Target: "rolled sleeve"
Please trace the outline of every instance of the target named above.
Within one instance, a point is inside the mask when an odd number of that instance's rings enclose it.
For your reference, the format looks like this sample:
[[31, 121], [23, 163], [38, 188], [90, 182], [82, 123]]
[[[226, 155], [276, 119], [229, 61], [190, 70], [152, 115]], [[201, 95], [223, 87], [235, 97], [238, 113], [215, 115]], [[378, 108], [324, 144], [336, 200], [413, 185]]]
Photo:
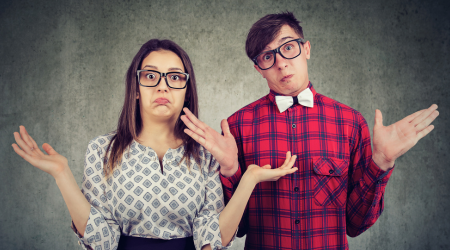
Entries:
[[209, 244], [213, 250], [218, 249], [227, 249], [231, 247], [236, 235], [234, 235], [231, 241], [225, 246], [223, 246], [220, 232], [219, 221], [220, 212], [225, 208], [224, 199], [218, 163], [212, 157], [209, 166], [204, 173], [205, 177], [205, 201], [203, 206], [194, 220], [194, 228], [193, 232], [194, 242], [197, 249], [201, 249], [204, 246]]

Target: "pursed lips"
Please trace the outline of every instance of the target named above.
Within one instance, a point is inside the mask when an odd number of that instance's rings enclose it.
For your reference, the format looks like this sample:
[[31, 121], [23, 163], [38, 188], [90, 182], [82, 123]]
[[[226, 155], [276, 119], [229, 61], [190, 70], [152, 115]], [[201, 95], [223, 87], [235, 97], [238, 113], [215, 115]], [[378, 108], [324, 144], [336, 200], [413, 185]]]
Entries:
[[283, 82], [284, 82], [292, 78], [293, 76], [293, 74], [285, 76], [280, 80]]
[[153, 102], [160, 104], [165, 104], [170, 103], [168, 99], [164, 98], [158, 98]]

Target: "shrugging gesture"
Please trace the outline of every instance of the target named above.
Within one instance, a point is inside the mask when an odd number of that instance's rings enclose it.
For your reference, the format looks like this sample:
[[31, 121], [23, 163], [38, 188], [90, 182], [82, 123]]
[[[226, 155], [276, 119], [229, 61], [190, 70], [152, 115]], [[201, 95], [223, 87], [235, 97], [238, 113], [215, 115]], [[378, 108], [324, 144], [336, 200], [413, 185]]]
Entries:
[[375, 115], [375, 123], [373, 131], [373, 160], [381, 169], [385, 171], [393, 167], [395, 160], [406, 152], [415, 145], [418, 141], [429, 133], [434, 129], [434, 125], [430, 125], [436, 118], [440, 114], [437, 110], [438, 106], [434, 104], [427, 109], [420, 110], [389, 126], [383, 126], [382, 112], [377, 109]]
[[90, 205], [80, 190], [72, 173], [69, 168], [67, 158], [57, 153], [49, 144], [45, 143], [42, 146], [47, 155], [41, 151], [34, 140], [27, 132], [24, 126], [20, 126], [20, 133], [14, 132], [15, 140], [17, 144], [11, 144], [15, 152], [33, 166], [53, 176], [59, 188], [67, 206], [75, 226], [80, 234], [83, 236], [89, 216], [90, 210]]

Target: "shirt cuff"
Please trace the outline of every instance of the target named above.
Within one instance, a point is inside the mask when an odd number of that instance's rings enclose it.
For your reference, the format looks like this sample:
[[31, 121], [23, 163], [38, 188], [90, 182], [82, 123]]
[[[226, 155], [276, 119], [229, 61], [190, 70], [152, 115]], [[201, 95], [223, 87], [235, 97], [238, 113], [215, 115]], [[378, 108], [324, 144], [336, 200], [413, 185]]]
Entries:
[[238, 166], [238, 170], [235, 173], [235, 174], [229, 177], [227, 177], [223, 176], [220, 172], [220, 177], [222, 184], [226, 187], [231, 189], [232, 188], [239, 183], [240, 178], [241, 180], [242, 173], [241, 175], [241, 170], [240, 166]]
[[391, 168], [389, 170], [385, 171], [379, 168], [377, 164], [371, 158], [371, 162], [369, 163], [369, 167], [367, 171], [367, 174], [365, 174], [364, 181], [367, 186], [371, 186], [375, 185], [376, 192], [384, 191], [385, 186], [386, 186], [395, 166], [395, 165]]

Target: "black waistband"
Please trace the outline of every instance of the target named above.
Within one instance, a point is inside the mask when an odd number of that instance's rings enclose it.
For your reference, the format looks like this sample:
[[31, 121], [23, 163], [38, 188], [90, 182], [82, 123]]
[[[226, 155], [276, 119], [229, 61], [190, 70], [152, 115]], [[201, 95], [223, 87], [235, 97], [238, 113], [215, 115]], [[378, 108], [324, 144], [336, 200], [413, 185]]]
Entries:
[[128, 236], [121, 235], [119, 242], [118, 250], [150, 250], [148, 249], [157, 250], [195, 250], [195, 246], [193, 241], [193, 237], [181, 238], [167, 240], [136, 237]]

